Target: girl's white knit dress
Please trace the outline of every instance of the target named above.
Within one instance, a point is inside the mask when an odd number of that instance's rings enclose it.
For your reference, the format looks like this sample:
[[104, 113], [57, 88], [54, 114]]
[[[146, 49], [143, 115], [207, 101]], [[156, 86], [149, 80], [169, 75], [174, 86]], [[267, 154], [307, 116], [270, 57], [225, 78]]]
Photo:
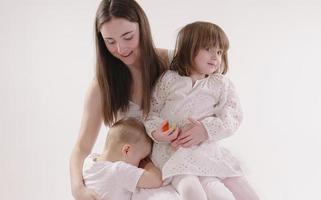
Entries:
[[213, 74], [203, 79], [196, 81], [193, 86], [191, 77], [181, 76], [176, 72], [168, 70], [158, 81], [153, 92], [151, 104], [151, 113], [145, 121], [145, 126], [148, 134], [151, 138], [151, 132], [159, 128], [165, 119], [175, 122], [180, 128], [187, 123], [189, 117], [200, 121], [204, 126], [209, 136], [208, 140], [196, 146], [189, 148], [180, 148], [175, 152], [168, 143], [160, 143], [155, 140], [152, 153], [152, 160], [162, 171], [164, 180], [173, 176], [178, 175], [189, 174], [199, 176], [210, 176], [222, 178], [233, 177], [242, 175], [242, 171], [236, 158], [231, 155], [229, 151], [219, 145], [220, 140], [230, 136], [237, 130], [242, 120], [242, 113], [238, 97], [231, 81], [226, 77], [220, 74]]

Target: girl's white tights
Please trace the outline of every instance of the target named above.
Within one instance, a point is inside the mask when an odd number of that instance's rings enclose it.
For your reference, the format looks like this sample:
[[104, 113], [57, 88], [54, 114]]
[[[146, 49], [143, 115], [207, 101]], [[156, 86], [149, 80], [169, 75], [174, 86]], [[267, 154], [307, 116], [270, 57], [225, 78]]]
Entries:
[[220, 180], [214, 177], [201, 177], [190, 175], [179, 175], [174, 177], [173, 176], [172, 184], [177, 191], [180, 195], [182, 200], [235, 200], [232, 193], [226, 188], [224, 184], [220, 182]]
[[172, 184], [176, 190], [179, 194], [182, 200], [207, 200], [207, 197], [205, 192], [197, 176], [189, 175], [179, 175], [174, 177], [173, 176]]
[[235, 200], [234, 196], [230, 190], [220, 181], [220, 179], [213, 177], [199, 177], [200, 183], [201, 183], [204, 190], [207, 195], [208, 200]]

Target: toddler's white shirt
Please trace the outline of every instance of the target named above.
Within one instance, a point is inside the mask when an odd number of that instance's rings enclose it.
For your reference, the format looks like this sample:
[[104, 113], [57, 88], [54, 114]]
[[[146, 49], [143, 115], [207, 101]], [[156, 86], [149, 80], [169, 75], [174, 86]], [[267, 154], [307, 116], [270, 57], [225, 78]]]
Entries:
[[100, 154], [90, 154], [85, 160], [83, 168], [83, 176], [85, 183], [86, 187], [94, 190], [99, 196], [103, 200], [130, 200], [132, 194], [136, 189], [137, 184], [139, 179], [145, 170], [121, 161], [114, 162], [104, 161], [95, 161]]

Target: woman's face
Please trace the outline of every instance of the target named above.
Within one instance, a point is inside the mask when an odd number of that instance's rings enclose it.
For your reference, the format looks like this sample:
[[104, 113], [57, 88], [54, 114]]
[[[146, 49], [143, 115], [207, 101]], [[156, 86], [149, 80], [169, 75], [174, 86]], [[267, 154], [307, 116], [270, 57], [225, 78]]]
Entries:
[[100, 31], [105, 42], [107, 48], [113, 56], [119, 59], [128, 66], [133, 65], [137, 65], [139, 60], [140, 55], [139, 42], [139, 28], [138, 23], [131, 22], [123, 18], [113, 18], [108, 22], [104, 23], [101, 28]]

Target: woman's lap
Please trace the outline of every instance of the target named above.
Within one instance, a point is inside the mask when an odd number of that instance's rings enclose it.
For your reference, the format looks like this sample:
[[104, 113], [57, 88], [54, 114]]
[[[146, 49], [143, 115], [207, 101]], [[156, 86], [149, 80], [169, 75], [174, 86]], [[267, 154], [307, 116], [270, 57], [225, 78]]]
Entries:
[[163, 199], [170, 200], [179, 200], [179, 197], [177, 193], [174, 188], [170, 185], [168, 185], [160, 188], [154, 189], [141, 189], [135, 192], [132, 197], [132, 200], [165, 200]]

